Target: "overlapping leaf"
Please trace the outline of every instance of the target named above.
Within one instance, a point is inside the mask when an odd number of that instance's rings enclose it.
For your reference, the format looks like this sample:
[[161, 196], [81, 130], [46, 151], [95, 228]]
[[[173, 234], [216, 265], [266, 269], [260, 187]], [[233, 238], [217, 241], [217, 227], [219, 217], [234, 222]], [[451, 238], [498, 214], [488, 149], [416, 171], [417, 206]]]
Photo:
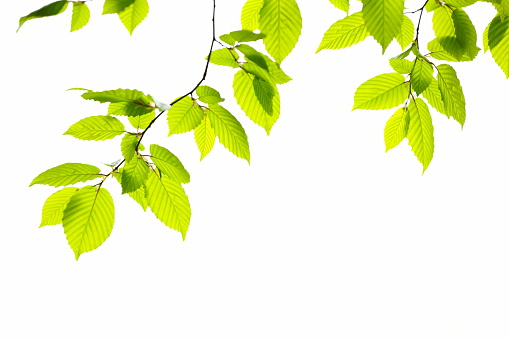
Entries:
[[369, 32], [367, 31], [363, 16], [361, 12], [358, 12], [336, 22], [326, 31], [316, 52], [318, 52], [323, 49], [339, 49], [348, 47], [358, 43], [358, 42], [362, 41], [369, 36]]
[[17, 32], [25, 22], [29, 20], [51, 16], [57, 15], [65, 11], [68, 5], [68, 1], [64, 0], [60, 0], [62, 1], [57, 1], [49, 4], [25, 16], [20, 18]]
[[90, 16], [90, 11], [88, 7], [85, 2], [73, 2], [73, 9], [71, 23], [71, 32], [78, 30], [84, 27], [89, 22]]
[[413, 152], [423, 166], [423, 172], [427, 169], [433, 157], [434, 151], [434, 137], [433, 135], [434, 131], [431, 116], [425, 102], [422, 99], [418, 98], [410, 101], [408, 108], [408, 112], [410, 119], [407, 135], [408, 140]]
[[331, 3], [338, 8], [348, 13], [350, 4], [349, 5], [349, 0], [330, 0]]
[[129, 162], [125, 162], [122, 172], [121, 184], [122, 188], [122, 194], [134, 192], [143, 186], [143, 185], [147, 179], [150, 168], [143, 158], [139, 155], [135, 155]]
[[78, 191], [72, 196], [65, 209], [63, 215], [62, 224], [69, 244], [74, 253], [77, 261], [81, 254], [95, 249], [101, 245], [109, 236], [112, 230], [114, 222], [114, 206], [112, 197], [106, 189], [87, 186]]
[[280, 64], [294, 48], [298, 40], [301, 33], [302, 21], [300, 10], [295, 0], [265, 0], [260, 12], [259, 27], [262, 33], [266, 35], [264, 42], [266, 49], [271, 56]]
[[437, 39], [434, 39], [429, 42], [427, 47], [430, 52], [430, 56], [438, 60], [458, 62], [466, 62], [474, 60], [480, 50], [478, 47], [475, 53], [472, 57], [469, 54], [465, 53], [459, 58], [457, 58], [451, 54], [446, 51], [440, 44]]
[[[148, 207], [148, 203], [146, 198], [145, 187], [146, 186], [142, 186], [135, 191], [133, 192], [128, 192], [128, 195], [136, 202], [142, 207], [143, 211], [146, 211]], [[119, 169], [119, 171], [114, 173], [114, 176], [118, 181], [121, 185], [122, 175], [122, 169]]]
[[445, 109], [440, 90], [438, 85], [438, 81], [437, 80], [433, 78], [430, 84], [427, 88], [427, 89], [423, 91], [422, 95], [428, 102], [432, 107], [440, 113], [447, 115]]
[[169, 135], [171, 135], [189, 132], [198, 126], [202, 120], [204, 115], [203, 110], [194, 100], [188, 96], [173, 105], [168, 111], [167, 119], [169, 127]]
[[129, 102], [140, 102], [138, 103], [149, 105], [151, 99], [142, 92], [137, 90], [125, 89], [117, 89], [115, 90], [110, 90], [97, 92], [88, 90], [82, 94], [82, 97], [87, 100], [94, 100], [103, 103], [108, 102], [112, 103]]
[[392, 40], [398, 35], [402, 28], [404, 4], [404, 0], [363, 0], [363, 5], [362, 12], [367, 29], [369, 32], [382, 47], [383, 52], [384, 52]]
[[164, 175], [160, 176], [153, 171], [150, 171], [148, 179], [145, 185], [145, 188], [148, 204], [155, 216], [167, 226], [181, 233], [184, 240], [189, 227], [191, 214], [191, 209], [188, 198], [184, 190], [180, 184], [170, 179]]
[[131, 117], [135, 118], [136, 117], [146, 116], [144, 118], [140, 118], [139, 122], [144, 121], [148, 119], [147, 115], [151, 114], [152, 117], [154, 114], [154, 107], [135, 101], [137, 102], [114, 102], [109, 104], [108, 109], [108, 115], [118, 115]]
[[272, 127], [279, 117], [280, 113], [280, 99], [279, 94], [276, 90], [273, 100], [273, 110], [272, 115], [265, 111], [263, 107], [258, 100], [254, 88], [253, 79], [254, 81], [254, 76], [242, 70], [240, 70], [235, 74], [233, 83], [234, 95], [239, 105], [245, 113], [252, 121], [266, 130], [267, 134], [269, 134]]
[[114, 14], [122, 12], [124, 10], [132, 4], [133, 4], [135, 0], [105, 0], [103, 7], [103, 11], [102, 14]]
[[238, 53], [233, 49], [225, 48], [224, 48], [212, 51], [210, 58], [210, 62], [217, 65], [226, 66], [234, 68], [238, 68], [239, 66], [238, 61], [237, 61], [239, 57]]
[[221, 144], [222, 144], [235, 155], [240, 158], [250, 161], [250, 155], [248, 139], [244, 129], [238, 120], [228, 111], [223, 107], [217, 104], [210, 104], [206, 111], [211, 123], [213, 129]]
[[408, 95], [408, 88], [403, 75], [396, 73], [385, 73], [368, 80], [359, 86], [356, 91], [354, 97], [354, 105], [353, 110], [358, 109], [362, 109], [375, 110], [393, 108], [403, 103], [406, 99]]
[[69, 201], [74, 194], [79, 189], [74, 187], [68, 187], [60, 190], [54, 193], [49, 197], [48, 197], [43, 206], [42, 213], [42, 217], [40, 227], [48, 225], [56, 225], [62, 223], [63, 213]]
[[[150, 124], [155, 117], [155, 113], [153, 109], [149, 113], [141, 115], [126, 114], [124, 115], [128, 115], [128, 119], [130, 123], [134, 128], [139, 129], [146, 129]], [[113, 103], [109, 105], [120, 105], [121, 103]]]
[[208, 86], [199, 86], [196, 91], [199, 100], [204, 103], [216, 103], [223, 102], [224, 100], [218, 91]]
[[29, 186], [36, 184], [42, 184], [56, 187], [70, 185], [80, 182], [83, 182], [102, 177], [99, 168], [92, 165], [77, 163], [66, 163], [47, 170], [38, 175], [31, 183]]
[[201, 155], [200, 160], [202, 160], [212, 149], [214, 145], [216, 136], [212, 127], [210, 123], [210, 120], [206, 114], [199, 126], [194, 129], [194, 133], [195, 141], [199, 150]]
[[125, 132], [125, 126], [117, 118], [110, 116], [91, 116], [81, 120], [72, 125], [64, 134], [69, 135], [82, 140], [104, 140], [111, 139]]
[[466, 114], [465, 99], [461, 85], [454, 69], [450, 65], [442, 64], [437, 67], [438, 75], [437, 74], [438, 81], [438, 85], [444, 105], [445, 113], [447, 116], [451, 116], [463, 126], [466, 118]]
[[165, 148], [156, 144], [152, 144], [150, 147], [151, 158], [154, 163], [160, 171], [174, 181], [181, 183], [188, 183], [190, 180], [190, 175], [181, 162], [172, 152]]
[[124, 158], [126, 162], [130, 162], [134, 157], [136, 153], [136, 146], [137, 146], [140, 139], [140, 136], [133, 134], [128, 133], [122, 138], [121, 147], [121, 151]]
[[408, 45], [412, 43], [414, 37], [415, 27], [411, 19], [410, 19], [405, 15], [404, 14], [403, 18], [401, 30], [395, 37], [397, 41], [404, 50]]
[[414, 63], [406, 59], [399, 59], [401, 60], [395, 59], [389, 59], [389, 62], [392, 68], [397, 72], [401, 74], [407, 74], [411, 73], [414, 66]]
[[501, 18], [498, 14], [492, 21], [489, 26], [488, 37], [488, 44], [491, 51], [492, 56], [496, 62], [502, 70], [507, 78], [509, 78], [509, 20], [506, 18], [503, 22]]
[[413, 90], [419, 95], [430, 85], [433, 78], [433, 69], [430, 63], [426, 60], [417, 58], [413, 69], [411, 75], [410, 79]]
[[260, 11], [264, 3], [264, 0], [248, 0], [244, 5], [242, 9], [241, 16], [241, 24], [243, 29], [248, 30], [255, 30], [259, 28], [259, 21]]

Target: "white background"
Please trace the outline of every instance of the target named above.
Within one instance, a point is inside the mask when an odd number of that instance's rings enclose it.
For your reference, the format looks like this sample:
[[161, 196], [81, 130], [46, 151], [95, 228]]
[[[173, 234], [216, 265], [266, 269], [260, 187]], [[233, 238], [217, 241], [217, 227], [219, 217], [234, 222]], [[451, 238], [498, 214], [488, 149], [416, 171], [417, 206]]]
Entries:
[[[130, 37], [115, 15], [100, 16], [103, 1], [91, 1], [92, 19], [86, 28], [70, 34], [70, 9], [57, 17], [28, 21], [16, 35], [18, 18], [48, 3], [42, 0], [5, 3], [0, 14], [3, 166], [0, 241], [0, 338], [361, 338], [415, 338], [507, 338], [509, 334], [509, 213], [507, 80], [489, 54], [481, 54], [473, 63], [455, 64], [467, 99], [467, 121], [464, 128], [433, 111], [436, 149], [433, 161], [425, 174], [406, 142], [385, 154], [382, 129], [393, 111], [351, 111], [356, 86], [379, 73], [391, 72], [387, 59], [401, 52], [394, 42], [384, 56], [372, 37], [348, 50], [314, 52], [327, 28], [345, 15], [325, 0], [299, 1], [305, 23], [297, 49], [283, 62], [283, 69], [295, 80], [281, 87], [282, 115], [269, 137], [245, 117], [232, 96], [233, 69], [212, 65], [206, 84], [218, 89], [226, 100], [225, 105], [243, 124], [249, 136], [252, 157], [251, 166], [227, 152], [220, 144], [201, 162], [191, 133], [166, 138], [165, 118], [148, 134], [144, 144], [160, 143], [178, 155], [192, 175], [192, 182], [185, 186], [194, 212], [186, 241], [121, 193], [115, 181], [106, 184], [116, 203], [116, 224], [110, 237], [99, 249], [83, 254], [77, 263], [60, 226], [39, 227], [42, 204], [55, 188], [27, 185], [38, 173], [65, 162], [82, 162], [101, 166], [120, 157], [119, 140], [86, 143], [61, 134], [73, 123], [85, 117], [106, 113], [107, 105], [82, 100], [77, 92], [65, 92], [68, 87], [83, 87], [95, 90], [137, 88], [166, 103], [190, 90], [201, 77], [211, 36], [211, 0], [150, 1], [151, 13]], [[240, 11], [244, 1], [217, 0], [217, 35], [240, 29]], [[466, 8], [480, 35], [495, 12], [487, 3]], [[430, 29], [431, 15], [424, 13], [422, 45]], [[409, 10], [418, 9], [423, 1], [408, 1]]]

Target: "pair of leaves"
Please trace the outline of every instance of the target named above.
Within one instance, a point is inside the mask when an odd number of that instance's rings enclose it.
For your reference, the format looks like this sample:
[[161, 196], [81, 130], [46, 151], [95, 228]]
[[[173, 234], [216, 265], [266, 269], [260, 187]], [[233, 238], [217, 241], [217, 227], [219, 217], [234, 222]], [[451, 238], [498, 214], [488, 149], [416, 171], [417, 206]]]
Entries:
[[390, 118], [387, 122], [384, 131], [384, 138], [387, 151], [395, 147], [406, 137], [415, 155], [423, 166], [423, 172], [427, 169], [432, 159], [434, 151], [434, 144], [433, 127], [430, 113], [427, 105], [422, 99], [418, 98], [414, 100], [410, 100], [408, 107], [399, 108]]
[[500, 15], [496, 15], [487, 27], [484, 33], [483, 42], [485, 51], [490, 50], [493, 58], [502, 70], [507, 78], [509, 78], [509, 20], [503, 20]]
[[[118, 14], [121, 21], [131, 35], [134, 30], [145, 18], [148, 14], [149, 10], [149, 6], [147, 0], [105, 0], [102, 14]], [[32, 19], [47, 17], [57, 15], [64, 12], [67, 9], [69, 2], [64, 0], [60, 0], [49, 4], [21, 18], [20, 17], [18, 31], [25, 22]], [[86, 26], [90, 19], [90, 11], [85, 2], [75, 1], [73, 4], [73, 10], [71, 22], [71, 32], [78, 30]]]
[[302, 19], [300, 10], [295, 0], [248, 0], [243, 7], [241, 17], [241, 23], [244, 30], [252, 30], [260, 29], [261, 33], [265, 35], [263, 40], [267, 51], [279, 64], [288, 56], [295, 46], [300, 36], [302, 27]]

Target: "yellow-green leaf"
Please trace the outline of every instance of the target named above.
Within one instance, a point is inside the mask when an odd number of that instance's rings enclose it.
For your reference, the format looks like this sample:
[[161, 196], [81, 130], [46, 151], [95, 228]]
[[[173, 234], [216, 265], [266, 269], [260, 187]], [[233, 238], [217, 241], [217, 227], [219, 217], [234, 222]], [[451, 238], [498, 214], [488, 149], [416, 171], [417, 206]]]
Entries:
[[429, 86], [433, 78], [433, 69], [430, 63], [426, 60], [417, 58], [413, 69], [411, 75], [410, 79], [413, 90], [419, 95]]
[[60, 190], [54, 193], [45, 201], [42, 211], [42, 218], [40, 226], [41, 227], [48, 225], [56, 225], [62, 223], [63, 213], [69, 201], [74, 194], [79, 189], [74, 187], [68, 187]]
[[349, 5], [349, 0], [330, 0], [330, 1], [333, 5], [341, 10], [342, 10], [347, 13], [348, 13], [350, 4]]
[[254, 30], [259, 29], [259, 17], [261, 8], [264, 4], [264, 0], [248, 0], [244, 5], [242, 9], [241, 16], [241, 21], [242, 29], [254, 31]]
[[167, 112], [167, 119], [169, 127], [169, 135], [189, 132], [198, 126], [202, 120], [204, 115], [203, 110], [194, 100], [187, 96], [172, 106]]
[[214, 145], [216, 136], [212, 127], [210, 123], [210, 120], [206, 114], [200, 125], [195, 128], [194, 131], [195, 141], [199, 150], [201, 155], [200, 160], [202, 160], [212, 149]]
[[339, 49], [348, 47], [358, 43], [368, 37], [369, 33], [366, 28], [364, 20], [361, 12], [357, 12], [340, 20], [335, 23], [326, 31], [316, 52], [318, 52], [324, 49]]
[[21, 27], [26, 21], [34, 19], [57, 15], [65, 11], [68, 5], [68, 1], [64, 0], [60, 0], [62, 1], [57, 1], [49, 4], [25, 16], [20, 18], [18, 28], [17, 33]]
[[89, 22], [90, 16], [90, 11], [88, 7], [85, 2], [73, 2], [73, 10], [71, 24], [71, 32], [78, 30], [84, 27]]
[[172, 152], [165, 148], [156, 144], [153, 144], [150, 146], [151, 158], [154, 163], [160, 171], [171, 179], [177, 182], [182, 183], [190, 183], [190, 175], [181, 162]]
[[80, 182], [83, 182], [95, 179], [101, 177], [99, 168], [91, 165], [78, 163], [66, 163], [47, 170], [35, 177], [29, 186], [36, 184], [42, 184], [56, 187], [70, 185]]
[[111, 139], [125, 132], [125, 127], [118, 119], [112, 116], [91, 116], [81, 120], [72, 125], [63, 135], [70, 135], [78, 139], [85, 140], [95, 140], [97, 141]]
[[121, 21], [124, 25], [131, 35], [136, 27], [145, 19], [149, 12], [149, 5], [147, 0], [135, 0], [133, 3], [120, 12], [118, 14]]
[[403, 50], [409, 45], [413, 42], [414, 35], [415, 31], [415, 28], [413, 23], [411, 19], [410, 19], [405, 15], [404, 14], [403, 18], [401, 30], [396, 36], [396, 39], [398, 43], [399, 43]]
[[389, 119], [386, 124], [384, 131], [384, 139], [386, 148], [386, 152], [400, 144], [401, 141], [406, 137], [410, 121], [407, 108], [403, 107], [396, 110], [396, 111]]
[[408, 88], [403, 75], [396, 73], [385, 73], [368, 80], [358, 87], [355, 93], [353, 110], [358, 109], [376, 110], [396, 107], [404, 102], [408, 96]]
[[398, 35], [402, 28], [403, 20], [404, 0], [363, 0], [363, 6], [362, 11], [365, 23], [368, 31], [382, 47], [383, 53], [394, 38]]
[[447, 116], [451, 116], [463, 126], [466, 118], [466, 110], [465, 99], [461, 85], [455, 71], [452, 66], [445, 64], [437, 66], [438, 76], [437, 74], [438, 82], [438, 86], [444, 103], [445, 113]]
[[150, 170], [148, 165], [143, 158], [139, 155], [135, 155], [135, 157], [128, 162], [125, 162], [122, 172], [121, 184], [122, 188], [122, 194], [133, 192], [142, 187], [147, 179], [149, 170]]
[[409, 102], [408, 111], [410, 117], [410, 121], [407, 134], [407, 138], [414, 154], [423, 165], [423, 174], [429, 165], [433, 157], [434, 151], [434, 137], [433, 135], [434, 131], [431, 116], [425, 102], [422, 99], [418, 98]]

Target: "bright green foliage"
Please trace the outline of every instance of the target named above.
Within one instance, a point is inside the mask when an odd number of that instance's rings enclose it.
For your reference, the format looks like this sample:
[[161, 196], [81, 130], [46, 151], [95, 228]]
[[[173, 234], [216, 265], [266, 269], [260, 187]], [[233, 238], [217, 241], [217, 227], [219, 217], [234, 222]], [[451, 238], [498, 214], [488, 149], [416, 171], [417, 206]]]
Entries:
[[109, 236], [112, 230], [114, 222], [114, 204], [111, 196], [106, 189], [91, 186], [87, 186], [80, 189], [72, 196], [65, 209], [63, 215], [62, 224], [69, 244], [74, 253], [77, 261], [81, 254], [95, 249], [101, 245]]
[[263, 34], [259, 33], [255, 33], [251, 30], [247, 30], [246, 29], [242, 30], [234, 31], [228, 34], [235, 42], [250, 42], [259, 40], [264, 38], [266, 36]]
[[348, 13], [349, 9], [349, 0], [330, 0], [331, 3], [338, 8]]
[[437, 0], [428, 0], [425, 7], [428, 12], [430, 12], [436, 9], [437, 8], [441, 7], [441, 5], [439, 1]]
[[73, 9], [71, 23], [71, 32], [78, 30], [84, 27], [89, 22], [90, 16], [90, 11], [88, 7], [85, 2], [73, 2]]
[[137, 102], [148, 105], [151, 101], [149, 97], [142, 92], [137, 90], [123, 89], [119, 89], [115, 90], [110, 90], [98, 92], [88, 91], [82, 94], [82, 97], [87, 100], [93, 100], [98, 101], [102, 103], [108, 102], [112, 103], [129, 102]]
[[422, 99], [418, 98], [414, 100], [410, 100], [408, 111], [410, 117], [410, 121], [408, 129], [407, 136], [409, 142], [415, 155], [422, 164], [423, 166], [423, 174], [429, 165], [433, 157], [434, 149], [434, 138], [433, 133], [434, 131], [430, 114], [426, 104]]
[[241, 44], [241, 45], [236, 46], [236, 49], [242, 53], [247, 60], [251, 61], [260, 67], [266, 70], [268, 70], [268, 66], [263, 54], [257, 51], [252, 47], [248, 45]]
[[410, 19], [405, 15], [404, 14], [403, 18], [401, 30], [396, 36], [397, 41], [404, 50], [408, 45], [412, 43], [414, 36], [415, 27], [411, 19]]
[[17, 32], [25, 22], [29, 20], [51, 16], [57, 15], [63, 12], [67, 9], [68, 3], [66, 0], [60, 0], [62, 1], [57, 1], [49, 4], [19, 19], [19, 26]]
[[393, 108], [403, 103], [408, 95], [408, 86], [405, 82], [405, 78], [403, 75], [396, 73], [386, 73], [377, 76], [365, 82], [358, 87], [355, 93], [353, 110], [358, 109], [362, 109], [373, 110]]
[[266, 113], [272, 116], [273, 112], [273, 100], [277, 89], [268, 82], [263, 79], [259, 78], [255, 76], [253, 80], [253, 87], [257, 98]]
[[244, 129], [238, 120], [228, 111], [223, 107], [218, 104], [209, 104], [208, 110], [207, 108], [206, 113], [209, 118], [213, 129], [221, 144], [222, 144], [235, 155], [240, 158], [250, 161], [250, 155], [248, 139]]
[[208, 86], [199, 86], [196, 91], [197, 95], [199, 96], [198, 98], [201, 102], [209, 104], [212, 103], [217, 103], [225, 101], [223, 100], [225, 99], [221, 98], [220, 93], [216, 90]]
[[103, 7], [103, 11], [102, 14], [116, 14], [121, 12], [134, 3], [135, 0], [105, 0]]
[[[148, 207], [148, 203], [146, 197], [145, 186], [140, 187], [140, 188], [133, 192], [129, 192], [128, 195], [142, 207], [143, 211], [146, 211]], [[114, 173], [113, 175], [121, 185], [122, 177], [122, 169], [119, 169], [119, 171]]]
[[384, 137], [386, 148], [386, 152], [400, 144], [401, 141], [406, 137], [408, 130], [410, 119], [407, 108], [403, 107], [396, 110], [396, 111], [390, 118], [387, 122], [384, 131]]
[[130, 5], [120, 12], [118, 14], [121, 21], [124, 25], [131, 35], [136, 27], [145, 19], [149, 12], [149, 5], [147, 0], [134, 0], [134, 2]]
[[264, 4], [264, 0], [248, 0], [245, 4], [242, 9], [241, 16], [241, 24], [243, 29], [253, 31], [259, 28], [259, 15], [261, 8]]
[[447, 0], [446, 3], [451, 6], [456, 7], [466, 7], [471, 5], [477, 2], [479, 0]]
[[169, 127], [169, 135], [189, 132], [198, 126], [202, 120], [204, 115], [203, 110], [194, 100], [189, 97], [186, 97], [181, 100], [173, 105], [168, 111], [167, 119]]
[[149, 118], [141, 118], [151, 113], [153, 114], [149, 116], [153, 116], [154, 107], [140, 102], [111, 102], [108, 107], [108, 115], [116, 115], [132, 117], [132, 118], [141, 117], [140, 120], [133, 120], [134, 122], [138, 121], [141, 124], [144, 120]]
[[272, 115], [268, 114], [260, 103], [256, 95], [253, 82], [255, 77], [251, 74], [244, 71], [243, 69], [235, 73], [233, 85], [234, 95], [239, 105], [246, 114], [252, 121], [266, 130], [267, 134], [269, 134], [272, 127], [279, 117], [280, 113], [280, 102], [279, 93], [276, 91], [273, 101], [273, 110]]
[[473, 59], [477, 54], [479, 49], [476, 45], [477, 37], [475, 28], [469, 18], [465, 11], [460, 8], [452, 9], [446, 6], [435, 9], [433, 16], [433, 26], [438, 42], [443, 48], [447, 52], [456, 58], [457, 61], [461, 60], [463, 55], [466, 54]]
[[264, 44], [269, 54], [279, 63], [280, 63], [288, 56], [295, 46], [301, 33], [302, 21], [300, 10], [295, 0], [264, 0], [264, 4], [260, 10], [259, 27], [262, 33], [266, 35], [264, 39]]
[[459, 59], [454, 56], [446, 51], [440, 44], [437, 39], [434, 39], [429, 42], [427, 47], [430, 52], [430, 56], [438, 60], [458, 62], [465, 62], [472, 61], [477, 55], [480, 49], [478, 48], [474, 56], [472, 57], [466, 53], [462, 55]]
[[401, 29], [403, 22], [403, 18], [404, 0], [363, 0], [363, 5], [362, 12], [367, 29], [370, 33], [381, 46], [382, 46], [383, 54], [392, 40], [397, 36]]
[[414, 65], [411, 75], [410, 82], [411, 80], [412, 89], [419, 95], [429, 86], [433, 78], [433, 69], [430, 63], [426, 60], [417, 58]]
[[126, 135], [122, 138], [121, 147], [121, 151], [124, 158], [126, 162], [130, 162], [134, 157], [136, 153], [136, 147], [138, 144], [139, 140], [140, 140], [138, 135], [134, 134], [126, 133]]
[[440, 113], [447, 115], [445, 109], [444, 104], [442, 99], [442, 95], [438, 85], [438, 81], [437, 80], [433, 78], [429, 86], [424, 90], [422, 94], [423, 96], [428, 102], [432, 107]]
[[63, 213], [69, 201], [78, 189], [74, 187], [68, 187], [60, 190], [54, 193], [45, 201], [42, 211], [42, 218], [40, 226], [41, 227], [48, 225], [56, 225], [62, 223]]
[[104, 140], [111, 139], [125, 132], [125, 126], [117, 118], [110, 116], [91, 116], [81, 120], [72, 125], [64, 134], [69, 135], [82, 140]]
[[57, 187], [71, 185], [79, 182], [83, 182], [102, 177], [99, 168], [91, 165], [78, 163], [66, 163], [47, 170], [35, 177], [29, 186], [36, 184], [42, 184]]
[[149, 167], [141, 155], [135, 155], [130, 161], [125, 163], [122, 172], [121, 182], [122, 190], [122, 194], [127, 193], [133, 192], [139, 189], [144, 184], [147, 179], [149, 170]]
[[362, 13], [358, 12], [336, 22], [326, 31], [316, 52], [318, 52], [323, 49], [339, 49], [348, 47], [358, 43], [358, 42], [362, 41], [369, 36], [369, 32], [367, 31]]
[[287, 75], [280, 67], [277, 63], [272, 60], [267, 56], [263, 54], [262, 55], [266, 62], [267, 63], [270, 82], [274, 82], [276, 84], [280, 84], [278, 85], [284, 84], [292, 80], [292, 78]]
[[212, 51], [210, 58], [210, 62], [217, 65], [228, 66], [228, 67], [237, 68], [239, 67], [238, 61], [237, 61], [239, 57], [238, 53], [233, 49], [225, 48], [224, 48]]
[[200, 160], [202, 160], [212, 149], [214, 145], [216, 136], [212, 127], [210, 123], [210, 119], [206, 114], [199, 126], [197, 126], [194, 130], [195, 141], [199, 150], [201, 155]]
[[[154, 118], [155, 118], [155, 113], [152, 109], [152, 111], [146, 114], [133, 116], [133, 114], [121, 114], [124, 115], [128, 115], [128, 119], [130, 123], [134, 128], [139, 129], [146, 129]], [[120, 105], [123, 103], [110, 103], [109, 108], [113, 105]], [[143, 106], [136, 105], [137, 109]]]
[[504, 73], [507, 78], [509, 78], [509, 20], [506, 19], [502, 21], [501, 17], [498, 14], [492, 21], [489, 26], [488, 35], [488, 46], [495, 61], [500, 67]]
[[411, 73], [414, 66], [414, 63], [406, 59], [396, 60], [398, 59], [389, 59], [389, 62], [392, 68], [397, 72], [401, 74], [407, 74]]
[[465, 122], [466, 114], [465, 100], [462, 88], [456, 74], [455, 70], [450, 65], [442, 64], [437, 67], [438, 75], [437, 74], [438, 81], [438, 85], [444, 105], [445, 113], [447, 116], [451, 116], [463, 126]]
[[188, 198], [184, 190], [180, 184], [168, 178], [164, 174], [160, 176], [156, 172], [151, 170], [147, 181], [145, 187], [148, 205], [156, 217], [166, 225], [182, 234], [184, 240], [189, 227], [191, 214], [191, 209]]
[[151, 158], [152, 160], [159, 170], [165, 175], [172, 180], [181, 183], [190, 183], [190, 175], [178, 158], [171, 152], [167, 149], [161, 146], [154, 144], [150, 145]]

